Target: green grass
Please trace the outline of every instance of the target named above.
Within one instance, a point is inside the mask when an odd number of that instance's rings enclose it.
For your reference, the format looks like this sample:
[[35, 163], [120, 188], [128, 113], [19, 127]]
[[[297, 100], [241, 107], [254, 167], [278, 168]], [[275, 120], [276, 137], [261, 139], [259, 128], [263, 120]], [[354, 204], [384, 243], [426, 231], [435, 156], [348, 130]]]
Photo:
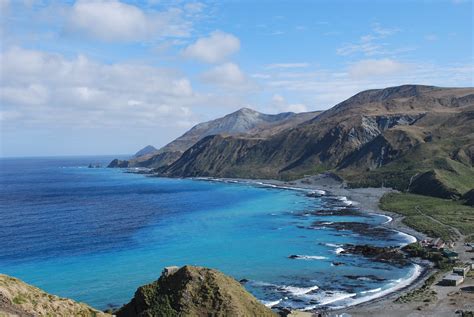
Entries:
[[436, 171], [440, 181], [448, 188], [454, 189], [462, 195], [474, 186], [474, 168], [468, 164], [450, 158], [450, 154], [460, 147], [464, 147], [471, 142], [470, 137], [460, 137], [419, 144], [405, 154], [391, 162], [374, 170], [366, 171], [362, 171], [358, 169], [351, 169], [340, 171], [342, 177], [347, 179], [351, 187], [378, 187], [382, 186], [389, 187], [402, 191], [407, 191], [412, 176], [434, 170]]
[[432, 302], [436, 300], [438, 294], [434, 290], [430, 289], [430, 287], [436, 279], [439, 273], [434, 273], [427, 279], [421, 287], [407, 293], [401, 296], [394, 301], [397, 303], [422, 302]]
[[439, 237], [446, 241], [452, 241], [456, 239], [456, 235], [454, 231], [451, 227], [455, 227], [464, 235], [472, 235], [474, 232], [474, 207], [463, 205], [457, 201], [443, 199], [406, 193], [390, 193], [383, 196], [380, 202], [380, 207], [384, 210], [395, 212], [405, 216], [403, 222], [409, 226], [432, 237]]
[[13, 303], [18, 304], [16, 305], [20, 305], [28, 302], [28, 300], [26, 296], [20, 293], [21, 294], [19, 294], [13, 298]]

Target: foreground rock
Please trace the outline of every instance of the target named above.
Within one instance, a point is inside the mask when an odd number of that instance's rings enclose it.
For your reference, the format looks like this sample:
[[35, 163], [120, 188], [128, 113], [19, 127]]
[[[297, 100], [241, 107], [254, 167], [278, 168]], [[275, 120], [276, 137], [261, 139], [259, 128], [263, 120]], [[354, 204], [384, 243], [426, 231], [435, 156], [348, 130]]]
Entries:
[[112, 316], [94, 309], [86, 304], [76, 302], [70, 299], [62, 298], [46, 293], [40, 289], [27, 284], [18, 279], [6, 275], [0, 274], [0, 316], [20, 316], [24, 317], [35, 316], [80, 316], [84, 317], [89, 316]]
[[229, 316], [277, 316], [271, 310], [262, 304], [242, 287], [239, 282], [215, 270], [199, 267], [185, 266], [181, 268], [173, 267], [166, 269], [158, 280], [150, 284], [139, 287], [131, 301], [115, 313], [118, 317], [141, 316]]

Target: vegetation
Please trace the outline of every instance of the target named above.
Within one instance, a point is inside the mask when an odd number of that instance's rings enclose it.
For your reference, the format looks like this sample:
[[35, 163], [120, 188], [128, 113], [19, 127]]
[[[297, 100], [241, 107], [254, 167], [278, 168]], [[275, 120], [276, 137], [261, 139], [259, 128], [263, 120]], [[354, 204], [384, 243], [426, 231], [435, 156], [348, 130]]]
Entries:
[[199, 267], [185, 266], [172, 273], [165, 273], [155, 282], [138, 288], [133, 299], [114, 314], [119, 317], [140, 316], [160, 316], [164, 317], [181, 316], [256, 316], [269, 317], [277, 315], [270, 310], [244, 289], [240, 283], [218, 271]]
[[432, 237], [439, 237], [446, 241], [453, 241], [457, 239], [457, 230], [464, 235], [471, 235], [474, 231], [474, 208], [469, 206], [464, 205], [457, 201], [413, 194], [403, 193], [390, 193], [383, 196], [380, 202], [380, 206], [382, 209], [398, 213], [405, 216], [403, 222], [409, 226]]
[[[427, 191], [422, 194], [437, 195], [434, 191], [430, 194], [429, 191], [433, 185], [433, 182], [437, 182], [443, 188], [445, 192], [460, 196], [474, 187], [474, 170], [467, 161], [465, 164], [449, 158], [451, 153], [457, 150], [457, 144], [453, 138], [446, 141], [442, 141], [418, 144], [412, 150], [402, 157], [374, 170], [366, 171], [355, 170], [353, 171], [344, 171], [343, 176], [348, 179], [350, 187], [378, 187], [382, 186], [394, 188], [401, 191], [413, 190], [410, 185], [415, 175], [431, 172], [435, 175], [427, 184], [419, 184]], [[464, 143], [458, 146], [466, 146]], [[470, 142], [466, 139], [465, 143]]]
[[19, 294], [12, 299], [13, 303], [20, 305], [28, 302], [28, 301], [25, 295], [20, 293], [21, 294]]
[[454, 263], [444, 256], [441, 252], [437, 251], [430, 250], [426, 248], [424, 248], [421, 244], [416, 242], [408, 245], [402, 248], [403, 251], [407, 253], [412, 257], [418, 257], [423, 259], [428, 260], [434, 263], [435, 267], [443, 271], [447, 271], [451, 270], [454, 265]]
[[[0, 305], [0, 316], [5, 316], [1, 313], [4, 313], [3, 309], [6, 308], [7, 312], [15, 312], [14, 315], [25, 316], [74, 316], [85, 317], [112, 316], [103, 313], [85, 304], [72, 301], [72, 300], [48, 294], [40, 289], [27, 284], [18, 279], [6, 275], [0, 274], [0, 298], [2, 298]], [[9, 313], [5, 315], [11, 316]]]
[[430, 287], [435, 281], [439, 273], [433, 273], [424, 283], [421, 287], [407, 293], [401, 296], [394, 301], [397, 303], [418, 302], [432, 302], [436, 300], [437, 294], [435, 291], [430, 289]]

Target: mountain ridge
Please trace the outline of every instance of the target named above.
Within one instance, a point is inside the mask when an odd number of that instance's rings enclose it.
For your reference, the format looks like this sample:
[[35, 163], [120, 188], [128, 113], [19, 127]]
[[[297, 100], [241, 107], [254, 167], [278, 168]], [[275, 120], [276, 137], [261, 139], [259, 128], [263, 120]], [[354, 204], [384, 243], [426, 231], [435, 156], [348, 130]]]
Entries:
[[[202, 139], [207, 136], [220, 134], [232, 136], [251, 134], [257, 137], [262, 138], [274, 133], [280, 129], [285, 129], [317, 116], [319, 112], [310, 112], [297, 114], [292, 112], [285, 112], [277, 114], [264, 114], [249, 108], [244, 107], [223, 117], [197, 124], [182, 135], [156, 151], [127, 160], [113, 160], [108, 167], [141, 167], [156, 168], [168, 165], [175, 161], [188, 149]], [[137, 154], [142, 151], [141, 149]]]
[[[473, 183], [465, 175], [474, 176], [472, 165], [474, 156], [474, 88], [445, 88], [430, 86], [405, 85], [361, 92], [311, 119], [262, 139], [245, 136], [233, 136], [213, 135], [202, 139], [182, 154], [180, 158], [168, 166], [157, 171], [161, 176], [176, 177], [198, 176], [291, 179], [326, 171], [335, 172], [347, 180], [351, 186], [388, 186], [403, 190], [407, 189], [412, 178], [434, 170], [446, 188], [445, 196], [460, 197]], [[418, 155], [423, 159], [415, 159], [413, 155]], [[456, 163], [447, 162], [448, 157]], [[448, 187], [447, 183], [456, 184]]]

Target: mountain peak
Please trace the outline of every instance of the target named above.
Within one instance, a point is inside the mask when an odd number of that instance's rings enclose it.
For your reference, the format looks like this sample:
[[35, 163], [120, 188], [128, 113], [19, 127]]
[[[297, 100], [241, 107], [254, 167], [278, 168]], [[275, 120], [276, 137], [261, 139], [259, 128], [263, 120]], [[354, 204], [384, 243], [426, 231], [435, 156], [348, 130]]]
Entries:
[[136, 153], [135, 153], [134, 157], [137, 157], [135, 158], [142, 156], [152, 154], [158, 151], [155, 147], [151, 145], [147, 145]]
[[249, 114], [253, 115], [258, 114], [262, 114], [257, 111], [247, 107], [243, 107], [233, 113], [231, 114], [240, 114], [249, 115]]

